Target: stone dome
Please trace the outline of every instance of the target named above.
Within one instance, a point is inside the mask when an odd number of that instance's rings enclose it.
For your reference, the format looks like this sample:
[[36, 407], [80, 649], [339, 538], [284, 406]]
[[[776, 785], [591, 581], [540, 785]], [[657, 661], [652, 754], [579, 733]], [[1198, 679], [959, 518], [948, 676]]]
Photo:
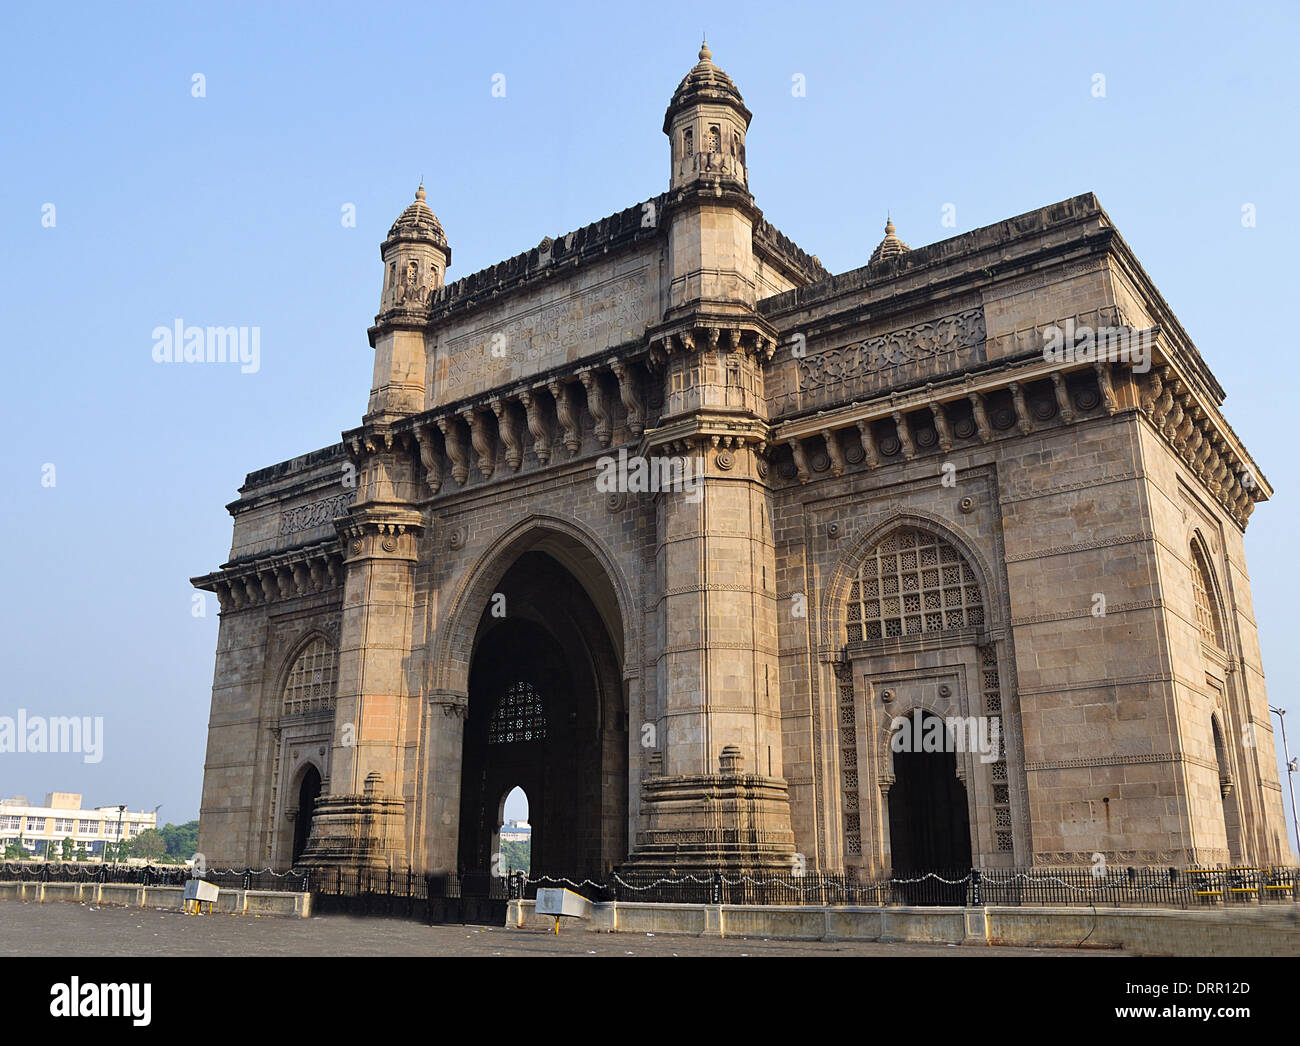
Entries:
[[672, 117], [683, 108], [700, 104], [727, 104], [740, 112], [747, 127], [752, 117], [737, 87], [728, 75], [712, 62], [712, 52], [704, 41], [699, 52], [699, 61], [687, 74], [674, 92], [666, 113], [664, 123], [664, 132], [669, 133]]
[[880, 260], [895, 257], [908, 252], [912, 249], [900, 240], [895, 233], [895, 227], [891, 220], [887, 220], [885, 228], [885, 237], [875, 249], [870, 258], [869, 263], [874, 263]]
[[447, 248], [447, 240], [443, 229], [438, 219], [426, 202], [426, 193], [422, 182], [416, 192], [414, 202], [408, 206], [391, 226], [388, 235], [390, 241], [398, 239], [426, 241], [432, 242], [443, 249]]

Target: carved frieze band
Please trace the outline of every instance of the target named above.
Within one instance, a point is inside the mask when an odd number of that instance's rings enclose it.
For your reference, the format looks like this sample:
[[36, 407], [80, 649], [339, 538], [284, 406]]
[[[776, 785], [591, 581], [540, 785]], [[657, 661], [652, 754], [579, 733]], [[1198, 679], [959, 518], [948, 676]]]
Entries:
[[[1019, 626], [1086, 618], [1095, 616], [1091, 605], [1080, 609], [1012, 618], [1012, 626]], [[1131, 611], [1157, 608], [1163, 605], [1163, 600], [1145, 600], [1120, 603], [1111, 603], [1106, 605], [1106, 614], [1109, 615]]]
[[808, 356], [798, 361], [799, 386], [801, 390], [842, 382], [860, 375], [889, 370], [912, 363], [938, 359], [981, 346], [985, 339], [985, 322], [982, 307], [946, 316], [934, 321], [916, 325]]
[[1037, 560], [1054, 556], [1117, 546], [1137, 542], [1151, 541], [1155, 538], [1153, 532], [1143, 531], [1110, 538], [1053, 547], [1022, 553], [1008, 553], [1005, 558], [1006, 563], [1022, 562]]
[[280, 537], [325, 525], [344, 512], [356, 500], [357, 491], [351, 491], [332, 495], [307, 504], [288, 509], [282, 511], [279, 530]]
[[1217, 770], [1217, 764], [1186, 754], [1164, 754], [1125, 755], [1041, 761], [1027, 763], [1025, 768], [1027, 772], [1111, 766], [1186, 762], [1206, 768]]
[[1171, 676], [1165, 672], [1145, 675], [1077, 681], [1065, 684], [1039, 687], [1021, 687], [1018, 692], [1021, 698], [1040, 695], [1057, 694], [1070, 691], [1104, 689], [1173, 681]]

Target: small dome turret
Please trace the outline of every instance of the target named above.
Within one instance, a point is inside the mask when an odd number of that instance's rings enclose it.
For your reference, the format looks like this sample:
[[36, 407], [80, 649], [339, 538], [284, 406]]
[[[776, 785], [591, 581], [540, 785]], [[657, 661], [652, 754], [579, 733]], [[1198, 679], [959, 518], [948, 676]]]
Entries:
[[895, 227], [891, 220], [887, 218], [885, 229], [885, 237], [875, 249], [869, 260], [869, 264], [874, 263], [882, 259], [895, 257], [908, 252], [912, 249], [897, 237]]
[[427, 203], [425, 189], [422, 182], [415, 194], [415, 198], [391, 226], [387, 237], [380, 248], [385, 267], [385, 277], [381, 300], [381, 313], [393, 307], [418, 308], [426, 305], [433, 291], [442, 286], [445, 271], [450, 262], [451, 253], [445, 233], [438, 219]]
[[715, 65], [708, 44], [704, 41], [699, 52], [699, 61], [687, 74], [674, 93], [665, 114], [663, 130], [671, 142], [671, 188], [678, 188], [699, 180], [714, 181], [728, 180], [747, 186], [747, 167], [745, 157], [745, 138], [752, 116], [735, 84], [725, 72]]
[[426, 202], [426, 192], [422, 182], [415, 193], [415, 200], [402, 213], [389, 229], [388, 240], [407, 239], [432, 242], [443, 249], [447, 249], [447, 240], [443, 229], [438, 219]]

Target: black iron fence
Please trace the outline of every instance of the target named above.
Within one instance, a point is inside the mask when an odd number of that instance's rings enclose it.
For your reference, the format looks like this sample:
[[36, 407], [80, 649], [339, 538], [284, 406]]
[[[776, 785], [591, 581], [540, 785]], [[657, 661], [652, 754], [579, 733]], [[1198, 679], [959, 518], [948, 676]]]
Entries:
[[[0, 881], [43, 882], [67, 883], [72, 882], [126, 884], [152, 886], [182, 886], [195, 875], [188, 866], [145, 866], [84, 862], [18, 862], [0, 864]], [[268, 869], [243, 869], [209, 870], [199, 877], [223, 888], [301, 892], [309, 889], [309, 873], [292, 871], [278, 872]]]
[[59, 883], [78, 882], [147, 885], [182, 885], [192, 874], [186, 866], [140, 866], [104, 864], [88, 862], [17, 862], [0, 864], [0, 881], [41, 882], [55, 882]]
[[613, 873], [600, 881], [546, 876], [529, 878], [518, 872], [510, 878], [510, 896], [534, 900], [539, 887], [566, 887], [594, 901], [631, 901], [678, 904], [1002, 906], [1039, 905], [1081, 905], [1183, 908], [1300, 902], [1300, 869], [1120, 869], [1098, 874], [1091, 868], [1074, 869], [975, 869], [935, 871], [892, 877], [866, 879], [845, 875], [745, 875], [716, 872], [704, 875], [656, 875]]
[[453, 923], [504, 926], [509, 893], [507, 879], [485, 873], [475, 874], [422, 876], [412, 872], [347, 872], [335, 869], [317, 872], [310, 881], [315, 912], [417, 919], [429, 924]]
[[[202, 878], [223, 888], [312, 892], [316, 911], [422, 919], [429, 923], [503, 924], [509, 898], [535, 899], [538, 888], [566, 887], [592, 900], [676, 904], [864, 906], [917, 905], [977, 906], [1078, 905], [1193, 908], [1300, 903], [1300, 868], [1160, 869], [1126, 868], [1099, 873], [1093, 869], [958, 869], [879, 878], [821, 874], [662, 874], [614, 872], [598, 879], [527, 875], [518, 871], [505, 878], [484, 873], [425, 876], [413, 872], [277, 871], [250, 869], [208, 869]], [[134, 866], [87, 863], [19, 862], [0, 864], [0, 881], [113, 883], [161, 886], [183, 884], [194, 874], [184, 866]]]

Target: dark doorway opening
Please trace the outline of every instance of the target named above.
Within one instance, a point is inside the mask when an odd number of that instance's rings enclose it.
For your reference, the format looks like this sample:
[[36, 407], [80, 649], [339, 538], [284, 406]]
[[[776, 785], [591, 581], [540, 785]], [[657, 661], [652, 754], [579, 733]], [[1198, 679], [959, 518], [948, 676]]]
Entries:
[[613, 642], [592, 600], [576, 577], [547, 553], [530, 550], [509, 568], [480, 620], [469, 677], [469, 708], [464, 735], [460, 820], [459, 868], [470, 879], [501, 874], [503, 863], [500, 840], [504, 796], [517, 786], [527, 793], [531, 876], [599, 879], [627, 856], [627, 739], [621, 673]]
[[1241, 822], [1235, 792], [1235, 784], [1231, 771], [1231, 766], [1216, 715], [1211, 717], [1212, 732], [1219, 778], [1219, 793], [1227, 847], [1229, 854], [1229, 864], [1235, 866], [1244, 862], [1241, 841]]
[[[895, 781], [889, 792], [889, 825], [892, 875], [896, 879], [910, 879], [932, 872], [950, 880], [963, 879], [971, 869], [971, 843], [966, 788], [956, 775], [956, 751], [892, 751]], [[910, 888], [914, 903], [965, 904], [965, 885], [951, 886], [929, 879]], [[942, 726], [942, 720], [928, 713], [922, 716], [921, 737]]]
[[298, 807], [294, 825], [293, 862], [295, 866], [309, 839], [312, 820], [315, 806], [321, 792], [321, 776], [314, 766], [309, 765], [303, 775], [299, 790]]

